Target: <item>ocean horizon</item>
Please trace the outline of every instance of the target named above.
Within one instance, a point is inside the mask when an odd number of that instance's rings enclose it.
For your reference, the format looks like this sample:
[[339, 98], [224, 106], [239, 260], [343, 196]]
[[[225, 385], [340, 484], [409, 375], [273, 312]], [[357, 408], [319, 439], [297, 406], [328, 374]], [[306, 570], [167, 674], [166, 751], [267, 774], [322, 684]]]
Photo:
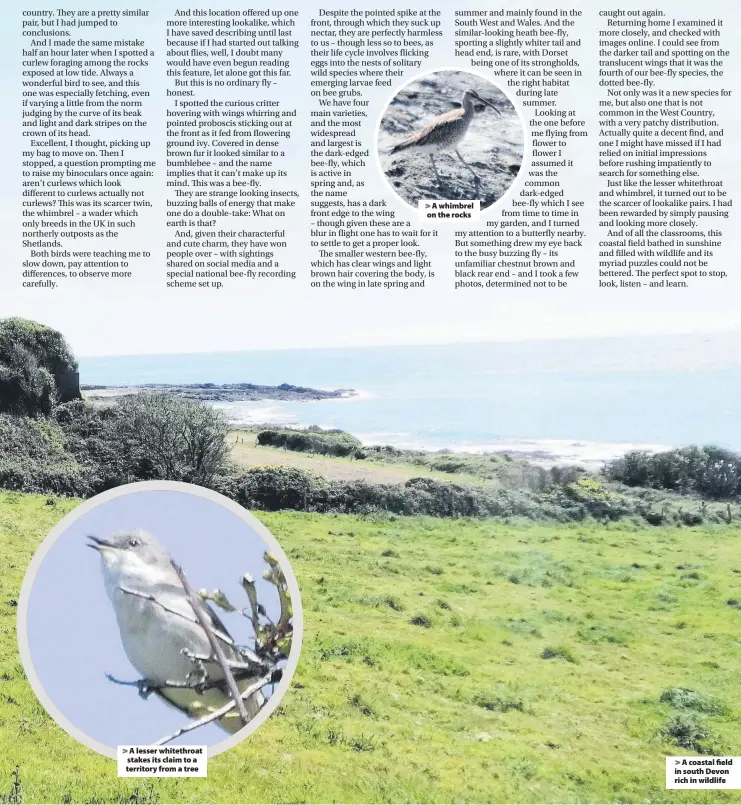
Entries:
[[352, 388], [358, 393], [349, 398], [301, 402], [272, 401], [215, 403], [236, 427], [264, 424], [304, 427], [311, 425], [346, 430], [368, 444], [388, 444], [409, 449], [473, 452], [505, 452], [547, 464], [572, 462], [595, 467], [632, 449], [655, 451], [688, 444], [716, 444], [733, 449], [741, 449], [741, 425], [737, 412], [741, 389], [740, 341], [735, 333], [704, 336], [668, 336], [389, 347], [368, 347], [187, 354], [81, 357], [80, 376], [82, 385], [137, 386], [148, 383], [252, 383], [266, 385], [292, 384], [322, 389]]

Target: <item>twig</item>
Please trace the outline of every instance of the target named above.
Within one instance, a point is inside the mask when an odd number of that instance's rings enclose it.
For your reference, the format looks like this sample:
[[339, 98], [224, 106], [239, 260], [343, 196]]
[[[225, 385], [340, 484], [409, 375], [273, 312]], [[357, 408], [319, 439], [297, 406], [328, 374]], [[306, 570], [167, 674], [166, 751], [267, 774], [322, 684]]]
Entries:
[[[236, 701], [231, 701], [220, 708], [181, 728], [176, 732], [159, 740], [152, 745], [154, 746], [160, 746], [164, 745], [186, 733], [212, 722], [222, 717], [237, 706]], [[273, 672], [255, 682], [238, 696], [238, 700], [244, 706], [243, 701], [273, 681]]]
[[141, 679], [132, 681], [120, 680], [110, 674], [106, 674], [106, 678], [113, 683], [125, 686], [137, 687], [140, 696], [145, 700], [153, 693], [159, 693], [169, 688], [182, 689], [190, 689], [200, 693], [204, 692], [218, 686], [221, 682], [217, 680], [210, 681], [205, 680], [197, 682], [167, 680], [161, 683], [155, 683], [145, 679]]
[[243, 725], [247, 725], [250, 719], [240, 692], [222, 649], [215, 636], [203, 607], [201, 600], [189, 583], [181, 567], [172, 562], [174, 568], [183, 585], [187, 598], [207, 636], [213, 652], [220, 664], [234, 705], [238, 711]]
[[263, 572], [263, 577], [275, 586], [279, 595], [280, 605], [280, 615], [278, 623], [271, 630], [271, 638], [270, 643], [267, 647], [273, 655], [278, 652], [286, 658], [290, 653], [292, 642], [292, 622], [293, 608], [290, 593], [283, 571], [276, 557], [267, 551], [264, 555], [264, 559], [268, 564], [270, 569]]
[[231, 604], [224, 593], [218, 588], [210, 593], [204, 588], [203, 588], [198, 591], [198, 595], [204, 600], [209, 600], [213, 602], [226, 612], [234, 612], [235, 608]]
[[[244, 662], [227, 658], [226, 661], [229, 667], [234, 670], [243, 670], [253, 672], [259, 669], [274, 669], [274, 663], [259, 657], [247, 647], [234, 645], [240, 654], [246, 657], [249, 662]], [[199, 661], [214, 664], [219, 664], [219, 660], [211, 655], [202, 655], [194, 653], [187, 649], [182, 649], [181, 652], [189, 659], [195, 662]]]
[[241, 583], [243, 588], [247, 596], [250, 607], [250, 615], [247, 617], [246, 610], [242, 609], [242, 614], [250, 619], [256, 639], [259, 641], [261, 627], [259, 622], [258, 613], [259, 604], [258, 602], [254, 580], [250, 574], [247, 573], [242, 576]]

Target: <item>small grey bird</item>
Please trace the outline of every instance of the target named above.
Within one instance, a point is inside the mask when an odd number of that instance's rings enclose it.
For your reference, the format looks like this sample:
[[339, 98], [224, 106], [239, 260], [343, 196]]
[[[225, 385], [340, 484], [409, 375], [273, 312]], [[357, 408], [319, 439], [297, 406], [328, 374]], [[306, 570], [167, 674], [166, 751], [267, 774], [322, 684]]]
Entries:
[[[123, 648], [131, 663], [142, 675], [145, 686], [143, 692], [153, 691], [165, 701], [193, 718], [200, 718], [228, 703], [231, 699], [221, 665], [209, 660], [213, 654], [210, 642], [189, 601], [184, 587], [167, 552], [152, 535], [142, 531], [124, 531], [112, 535], [106, 539], [90, 536], [90, 546], [99, 552], [106, 589], [116, 614]], [[208, 618], [212, 630], [230, 666], [239, 690], [243, 691], [265, 673], [256, 657], [235, 644], [225, 626], [207, 602], [203, 601], [202, 607]], [[235, 708], [216, 722], [227, 732], [234, 733], [243, 727], [239, 713]], [[244, 701], [249, 717], [257, 715], [265, 700], [259, 691]]]
[[392, 155], [404, 153], [413, 154], [424, 154], [430, 157], [437, 181], [441, 181], [433, 154], [452, 148], [460, 161], [472, 174], [477, 183], [480, 179], [468, 163], [463, 159], [457, 148], [458, 143], [464, 138], [473, 119], [477, 101], [490, 107], [501, 117], [501, 113], [493, 103], [482, 98], [475, 90], [469, 89], [464, 92], [460, 107], [434, 118], [424, 126], [397, 143], [388, 151]]

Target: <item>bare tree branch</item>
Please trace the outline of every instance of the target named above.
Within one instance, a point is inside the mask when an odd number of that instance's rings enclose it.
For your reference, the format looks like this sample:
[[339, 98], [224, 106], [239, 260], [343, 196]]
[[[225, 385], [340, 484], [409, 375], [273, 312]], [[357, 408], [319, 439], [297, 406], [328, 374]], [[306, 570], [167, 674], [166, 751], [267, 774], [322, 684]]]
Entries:
[[[195, 671], [190, 673], [185, 681], [169, 681], [159, 684], [147, 679], [124, 681], [107, 674], [107, 678], [114, 683], [138, 688], [139, 695], [146, 699], [153, 692], [160, 692], [169, 688], [192, 689], [199, 694], [226, 682], [232, 699], [222, 707], [183, 727], [177, 732], [160, 740], [155, 745], [163, 745], [182, 735], [221, 718], [237, 707], [243, 726], [251, 721], [244, 702], [265, 686], [278, 682], [283, 674], [277, 664], [287, 658], [290, 652], [293, 632], [292, 623], [293, 607], [285, 576], [275, 556], [266, 551], [264, 559], [268, 565], [262, 576], [279, 592], [280, 613], [277, 622], [273, 621], [258, 600], [254, 579], [248, 574], [243, 575], [241, 582], [250, 606], [240, 611], [252, 624], [255, 635], [254, 649], [234, 644], [235, 650], [239, 652], [239, 659], [227, 659], [219, 642], [202, 599], [210, 600], [227, 612], [236, 610], [219, 589], [209, 593], [204, 589], [196, 593], [177, 564], [172, 563], [179, 578], [197, 621], [205, 631], [212, 650], [210, 655], [198, 654], [183, 647], [182, 653], [194, 663], [200, 672], [199, 678], [194, 680]], [[241, 694], [231, 670], [263, 675]], [[168, 608], [152, 595], [122, 588], [123, 592], [147, 599], [180, 617], [186, 617], [183, 612]], [[220, 665], [224, 679], [209, 680], [204, 664]]]
[[147, 699], [152, 693], [160, 692], [169, 688], [186, 689], [191, 689], [199, 693], [202, 693], [219, 685], [220, 681], [213, 681], [209, 682], [206, 680], [195, 682], [188, 680], [184, 682], [180, 681], [168, 680], [162, 683], [156, 683], [146, 679], [140, 679], [131, 681], [121, 680], [115, 677], [110, 674], [106, 674], [106, 678], [117, 685], [136, 687], [140, 695], [143, 699]]
[[206, 633], [214, 655], [221, 666], [233, 703], [237, 708], [243, 725], [248, 724], [250, 719], [240, 692], [222, 649], [212, 629], [200, 598], [193, 589], [180, 566], [173, 562], [173, 566], [183, 585], [187, 597], [200, 624]]
[[[237, 706], [236, 702], [232, 701], [215, 711], [206, 715], [195, 721], [182, 727], [178, 731], [155, 742], [152, 746], [160, 746], [164, 745], [186, 733], [196, 729], [221, 718]], [[244, 700], [248, 698], [272, 682], [273, 674], [271, 673], [258, 680], [249, 687], [238, 696], [239, 701], [244, 708]]]
[[[275, 664], [268, 660], [259, 657], [245, 647], [237, 646], [240, 653], [246, 656], [248, 662], [234, 660], [227, 658], [226, 661], [230, 669], [235, 670], [242, 670], [254, 673], [259, 670], [274, 670]], [[213, 664], [219, 664], [219, 660], [211, 655], [202, 655], [196, 654], [183, 648], [182, 653], [194, 662], [203, 662]]]
[[293, 629], [292, 625], [293, 607], [285, 575], [276, 557], [269, 552], [265, 552], [264, 559], [270, 567], [263, 572], [263, 577], [269, 582], [275, 586], [279, 596], [280, 604], [280, 616], [277, 624], [272, 625], [266, 629], [268, 639], [264, 642], [264, 648], [271, 656], [287, 658], [291, 650]]

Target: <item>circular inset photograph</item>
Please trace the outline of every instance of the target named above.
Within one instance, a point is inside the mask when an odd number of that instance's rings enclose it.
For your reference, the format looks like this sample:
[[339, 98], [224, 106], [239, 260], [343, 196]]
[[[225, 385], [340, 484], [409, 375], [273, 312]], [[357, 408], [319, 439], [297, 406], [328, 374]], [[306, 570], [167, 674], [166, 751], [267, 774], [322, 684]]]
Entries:
[[522, 164], [524, 149], [524, 128], [516, 109], [506, 95], [495, 84], [478, 74], [460, 70], [441, 70], [423, 75], [402, 87], [390, 101], [381, 118], [377, 138], [378, 154], [382, 169], [391, 187], [406, 202], [416, 208], [420, 199], [461, 200], [479, 200], [481, 209], [491, 206], [503, 196], [515, 180]]
[[238, 743], [268, 718], [285, 692], [297, 664], [302, 632], [302, 613], [298, 585], [284, 552], [265, 526], [244, 508], [215, 492], [185, 483], [152, 481], [121, 486], [90, 499], [69, 513], [45, 539], [30, 564], [21, 589], [18, 617], [19, 648], [25, 672], [39, 700], [58, 724], [84, 745], [113, 758], [119, 745], [206, 745], [212, 756]]

